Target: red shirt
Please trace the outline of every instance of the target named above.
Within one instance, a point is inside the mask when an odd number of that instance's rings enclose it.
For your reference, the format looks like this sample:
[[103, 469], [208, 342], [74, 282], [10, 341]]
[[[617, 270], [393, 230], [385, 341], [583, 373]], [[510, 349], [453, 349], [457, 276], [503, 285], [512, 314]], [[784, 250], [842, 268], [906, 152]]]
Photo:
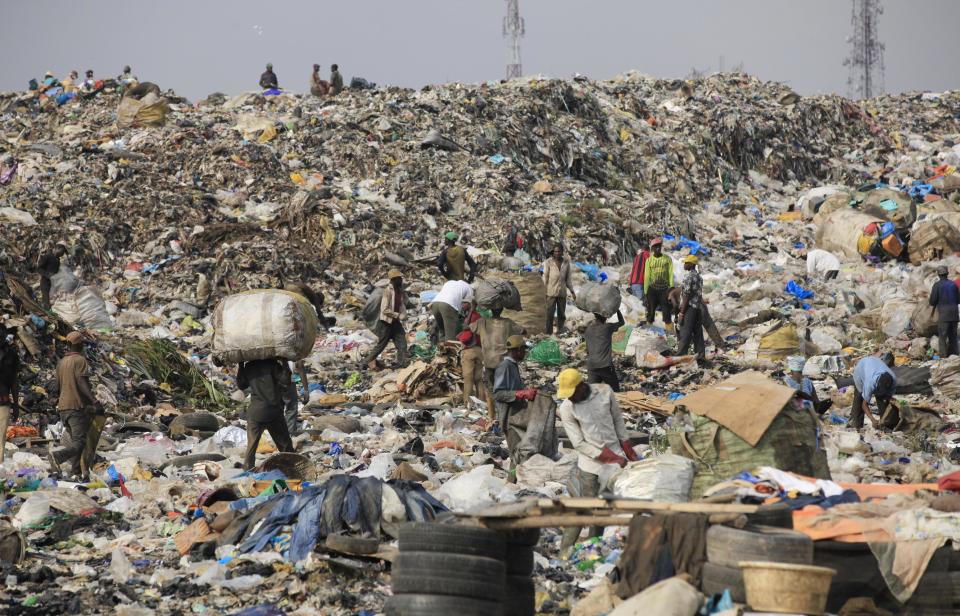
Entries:
[[644, 285], [644, 274], [645, 264], [650, 255], [650, 251], [644, 250], [638, 255], [635, 255], [629, 280], [629, 284], [633, 285], [635, 284]]
[[479, 335], [470, 331], [469, 326], [473, 323], [481, 319], [483, 316], [473, 309], [470, 314], [464, 319], [463, 330], [457, 337], [466, 347], [479, 346], [481, 345], [481, 340]]

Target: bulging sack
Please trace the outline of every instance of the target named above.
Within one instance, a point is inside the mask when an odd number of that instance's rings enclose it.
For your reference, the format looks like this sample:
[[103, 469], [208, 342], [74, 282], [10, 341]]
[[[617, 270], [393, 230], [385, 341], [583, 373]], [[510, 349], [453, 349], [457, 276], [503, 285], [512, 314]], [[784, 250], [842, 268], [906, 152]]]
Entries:
[[586, 312], [598, 314], [608, 319], [615, 314], [621, 305], [621, 296], [618, 288], [613, 285], [589, 282], [581, 287], [575, 302], [576, 307]]
[[223, 299], [213, 312], [212, 323], [214, 328], [213, 349], [215, 356], [227, 364], [276, 357], [292, 361], [297, 361], [309, 355], [316, 339], [317, 327], [317, 316], [314, 309], [305, 298], [297, 294], [278, 290], [254, 290], [233, 295]]
[[362, 310], [362, 317], [369, 330], [375, 331], [379, 323], [380, 309], [384, 292], [384, 287], [377, 287], [369, 296]]
[[519, 291], [514, 283], [500, 278], [487, 278], [478, 283], [475, 290], [475, 297], [479, 307], [489, 309], [497, 309], [522, 310], [521, 297]]
[[108, 330], [113, 328], [113, 323], [107, 310], [105, 302], [96, 288], [88, 286], [82, 286], [72, 293], [60, 293], [52, 305], [53, 311], [62, 319], [77, 329]]

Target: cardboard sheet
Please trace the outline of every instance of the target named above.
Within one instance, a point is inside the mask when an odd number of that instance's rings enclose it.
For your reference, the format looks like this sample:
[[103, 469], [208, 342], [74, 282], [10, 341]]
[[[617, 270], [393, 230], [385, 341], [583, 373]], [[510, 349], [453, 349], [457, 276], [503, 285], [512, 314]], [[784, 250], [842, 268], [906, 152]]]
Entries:
[[734, 433], [752, 446], [756, 446], [777, 415], [795, 394], [794, 390], [784, 385], [779, 384], [760, 372], [751, 371], [738, 374], [726, 380], [709, 387], [702, 389], [679, 400], [677, 406], [683, 406], [694, 413], [708, 417]]

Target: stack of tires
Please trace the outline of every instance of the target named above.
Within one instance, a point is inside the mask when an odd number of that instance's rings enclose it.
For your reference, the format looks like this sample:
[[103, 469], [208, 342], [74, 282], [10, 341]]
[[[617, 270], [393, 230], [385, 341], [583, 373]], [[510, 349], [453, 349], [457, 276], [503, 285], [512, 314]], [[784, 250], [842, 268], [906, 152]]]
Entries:
[[504, 616], [533, 616], [536, 610], [535, 587], [532, 577], [534, 569], [534, 547], [538, 544], [540, 533], [539, 529], [529, 529], [525, 530], [503, 531], [501, 533], [506, 543], [505, 559], [506, 569], [506, 579], [504, 604]]
[[812, 540], [807, 536], [789, 529], [769, 526], [747, 526], [744, 530], [715, 524], [708, 529], [706, 540], [707, 561], [702, 568], [702, 591], [709, 595], [721, 593], [728, 588], [733, 602], [746, 603], [746, 597], [743, 576], [738, 563], [748, 561], [773, 562], [806, 565], [812, 565], [814, 553]]
[[534, 585], [531, 576], [533, 569], [533, 549], [539, 537], [539, 531], [526, 531], [503, 534], [482, 528], [431, 523], [412, 523], [401, 526], [399, 536], [399, 554], [393, 564], [392, 577], [393, 595], [386, 601], [386, 615], [391, 616], [533, 616], [535, 607]]

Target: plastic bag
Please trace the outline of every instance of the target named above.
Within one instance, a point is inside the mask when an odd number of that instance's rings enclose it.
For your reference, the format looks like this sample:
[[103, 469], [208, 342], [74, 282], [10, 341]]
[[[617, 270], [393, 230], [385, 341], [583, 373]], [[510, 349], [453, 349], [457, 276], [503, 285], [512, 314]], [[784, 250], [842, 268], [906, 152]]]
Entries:
[[436, 491], [435, 496], [445, 505], [454, 511], [465, 512], [483, 505], [490, 505], [505, 496], [506, 483], [501, 479], [492, 475], [493, 465], [481, 465], [468, 472], [456, 476], [445, 483]]
[[567, 359], [561, 351], [556, 341], [552, 339], [547, 339], [534, 346], [527, 354], [527, 359], [538, 364], [548, 366], [558, 366], [566, 363]]
[[612, 478], [612, 490], [617, 497], [647, 499], [658, 502], [688, 502], [696, 465], [692, 460], [671, 454], [666, 454], [651, 459], [629, 463], [622, 471]]

